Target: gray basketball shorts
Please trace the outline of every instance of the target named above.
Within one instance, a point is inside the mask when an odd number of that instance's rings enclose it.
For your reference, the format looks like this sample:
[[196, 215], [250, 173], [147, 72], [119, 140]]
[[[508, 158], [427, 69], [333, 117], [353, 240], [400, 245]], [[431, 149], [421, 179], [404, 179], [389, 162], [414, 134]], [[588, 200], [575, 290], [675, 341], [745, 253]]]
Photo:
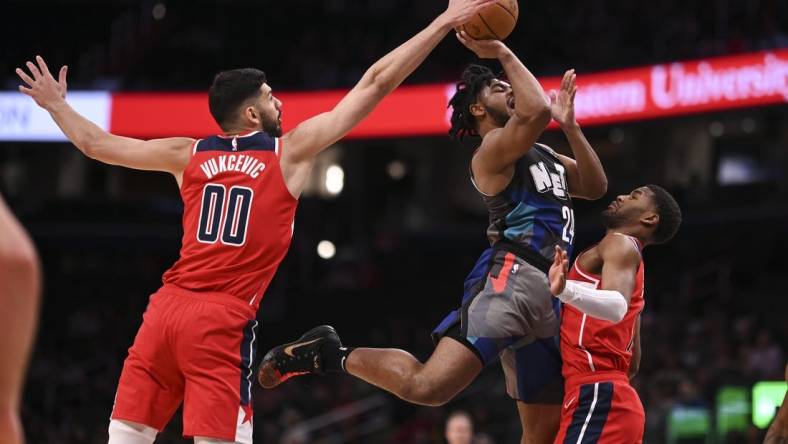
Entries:
[[433, 339], [437, 342], [442, 336], [448, 336], [461, 342], [477, 355], [485, 366], [500, 358], [506, 380], [507, 392], [512, 398], [528, 403], [560, 404], [563, 397], [563, 383], [559, 342], [560, 317], [558, 301], [550, 293], [546, 273], [512, 252], [489, 248], [483, 253], [466, 280], [462, 306], [448, 315], [433, 332]]

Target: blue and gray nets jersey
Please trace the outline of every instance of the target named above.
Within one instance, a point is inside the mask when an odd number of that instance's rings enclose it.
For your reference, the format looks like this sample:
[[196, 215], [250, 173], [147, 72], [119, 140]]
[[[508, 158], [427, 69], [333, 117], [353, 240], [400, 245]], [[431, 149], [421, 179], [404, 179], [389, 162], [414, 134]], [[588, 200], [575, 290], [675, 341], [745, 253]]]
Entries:
[[574, 233], [574, 217], [565, 168], [553, 150], [545, 145], [535, 144], [527, 153], [517, 161], [513, 177], [508, 186], [501, 192], [492, 196], [480, 192], [484, 201], [488, 208], [490, 223], [486, 234], [492, 246], [513, 246], [515, 250], [536, 252], [549, 261], [553, 261], [555, 244], [559, 246], [571, 255]]

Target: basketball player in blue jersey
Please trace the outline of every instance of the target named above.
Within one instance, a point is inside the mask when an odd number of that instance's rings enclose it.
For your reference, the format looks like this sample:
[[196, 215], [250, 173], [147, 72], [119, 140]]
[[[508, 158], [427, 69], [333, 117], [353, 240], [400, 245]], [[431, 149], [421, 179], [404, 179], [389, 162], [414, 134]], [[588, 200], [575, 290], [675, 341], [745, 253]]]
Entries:
[[[300, 373], [347, 372], [415, 404], [443, 405], [471, 383], [485, 366], [500, 358], [505, 372], [508, 393], [516, 400], [524, 431], [523, 443], [551, 443], [558, 429], [562, 396], [561, 362], [558, 347], [559, 321], [546, 277], [556, 248], [571, 249], [574, 223], [570, 196], [596, 200], [606, 192], [606, 179], [602, 166], [574, 119], [575, 74], [569, 70], [563, 79], [560, 91], [547, 100], [537, 80], [507, 47], [497, 40], [475, 41], [460, 33], [458, 39], [481, 58], [497, 58], [503, 67], [509, 82], [496, 78], [489, 69], [473, 65], [466, 69], [450, 104], [453, 108], [451, 136], [480, 135], [482, 140], [470, 163], [471, 179], [490, 210], [488, 234], [492, 248], [484, 252], [466, 281], [462, 308], [451, 313], [434, 332], [438, 346], [425, 364], [400, 349], [343, 348], [335, 331], [329, 326], [316, 327], [294, 342], [274, 348], [264, 358], [257, 377], [263, 387], [272, 387]], [[552, 118], [558, 122], [568, 139], [576, 159], [556, 154], [553, 150], [535, 142]]]
[[3, 330], [0, 340], [0, 442], [10, 444], [24, 444], [24, 435], [19, 417], [20, 402], [26, 368], [34, 336], [39, 301], [40, 283], [40, 271], [36, 252], [32, 242], [20, 224], [14, 217], [0, 195], [0, 308], [0, 324]]

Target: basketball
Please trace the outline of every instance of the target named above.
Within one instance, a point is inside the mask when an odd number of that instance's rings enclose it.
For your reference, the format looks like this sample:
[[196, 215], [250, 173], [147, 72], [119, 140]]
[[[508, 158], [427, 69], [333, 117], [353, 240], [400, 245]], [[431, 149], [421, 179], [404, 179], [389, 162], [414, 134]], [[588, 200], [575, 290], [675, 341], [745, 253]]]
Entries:
[[519, 14], [519, 9], [517, 0], [499, 0], [494, 4], [488, 6], [466, 23], [458, 29], [464, 31], [471, 37], [478, 40], [495, 39], [502, 40], [511, 34], [516, 24]]

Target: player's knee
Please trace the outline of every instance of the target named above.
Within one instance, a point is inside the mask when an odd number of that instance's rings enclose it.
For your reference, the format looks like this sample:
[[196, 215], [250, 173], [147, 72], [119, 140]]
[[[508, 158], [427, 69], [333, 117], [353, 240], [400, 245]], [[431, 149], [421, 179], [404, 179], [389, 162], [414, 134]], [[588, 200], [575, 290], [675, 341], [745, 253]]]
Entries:
[[530, 424], [527, 425], [523, 424], [523, 435], [521, 440], [521, 444], [552, 444], [558, 431], [558, 421], [553, 421], [550, 415], [545, 415], [542, 421], [534, 421]]
[[109, 430], [109, 440], [108, 444], [152, 444], [156, 438], [157, 430], [151, 427], [141, 424], [128, 421], [114, 419], [110, 421]]

